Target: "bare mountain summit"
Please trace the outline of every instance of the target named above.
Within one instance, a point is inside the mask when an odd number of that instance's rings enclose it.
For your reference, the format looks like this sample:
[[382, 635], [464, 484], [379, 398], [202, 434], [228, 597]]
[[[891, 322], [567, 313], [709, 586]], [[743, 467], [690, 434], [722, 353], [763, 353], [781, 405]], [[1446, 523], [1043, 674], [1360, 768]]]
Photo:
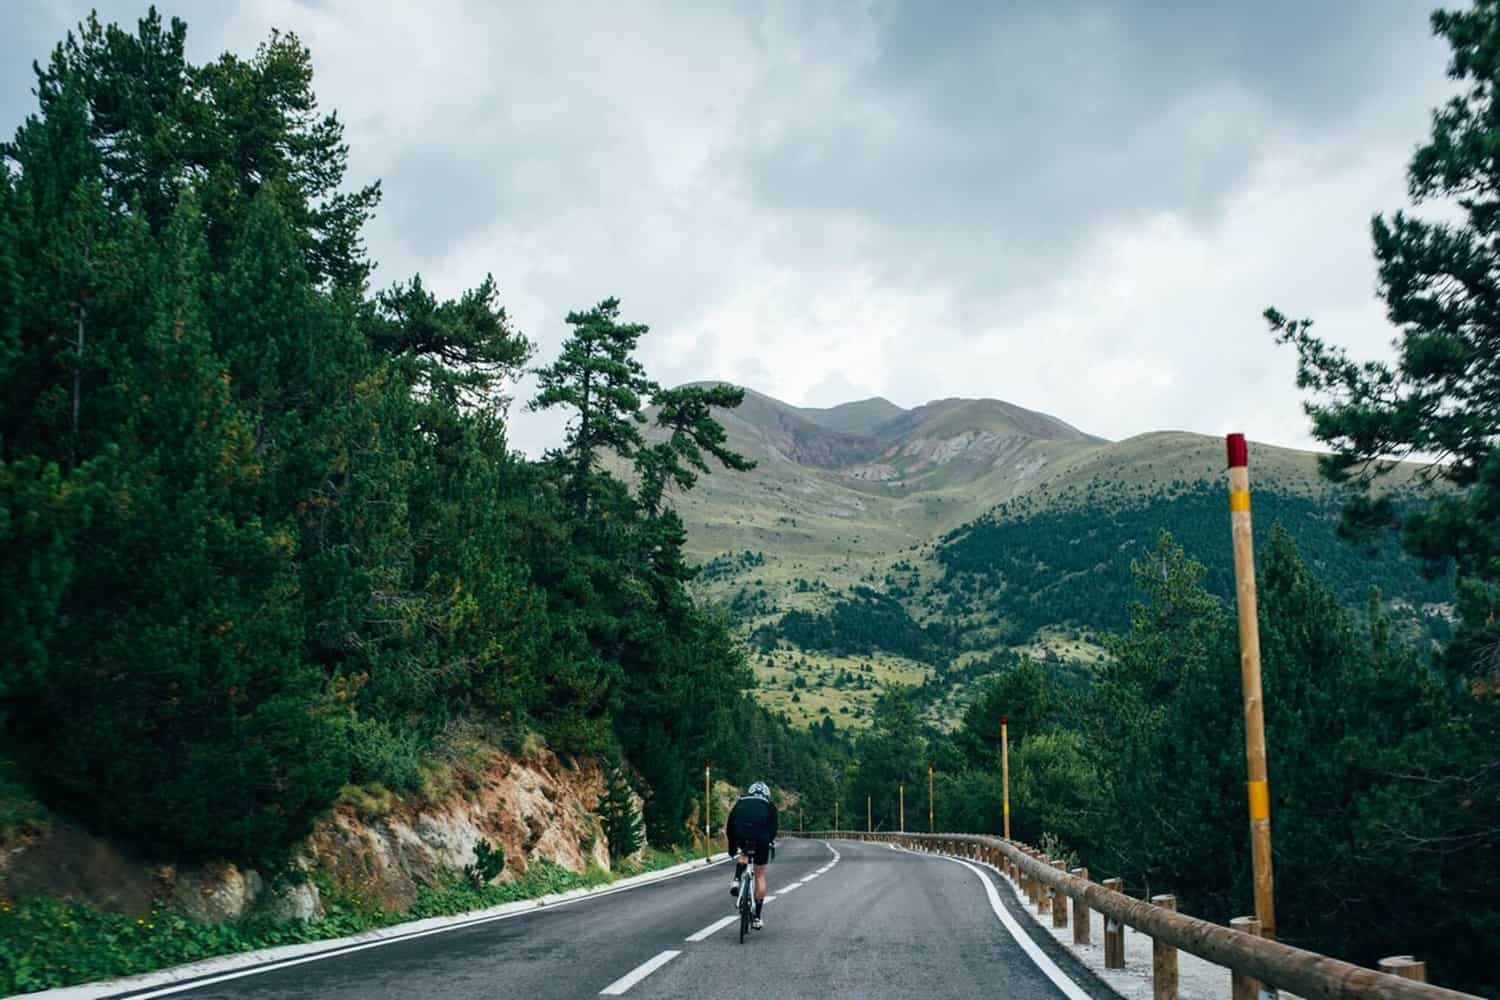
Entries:
[[[823, 409], [796, 407], [747, 388], [743, 406], [719, 414], [733, 447], [759, 463], [746, 474], [715, 473], [701, 478], [699, 487], [676, 502], [689, 530], [689, 548], [701, 559], [747, 549], [762, 552], [773, 565], [785, 554], [816, 562], [880, 564], [967, 522], [1005, 501], [1028, 493], [1038, 505], [1061, 504], [1091, 488], [1106, 487], [1121, 495], [1150, 495], [1176, 482], [1215, 481], [1223, 474], [1222, 442], [1218, 438], [1180, 432], [1160, 432], [1114, 442], [1085, 432], [1056, 417], [993, 399], [941, 399], [908, 410], [879, 397]], [[1297, 491], [1318, 490], [1314, 454], [1259, 445], [1255, 450], [1257, 480]]]

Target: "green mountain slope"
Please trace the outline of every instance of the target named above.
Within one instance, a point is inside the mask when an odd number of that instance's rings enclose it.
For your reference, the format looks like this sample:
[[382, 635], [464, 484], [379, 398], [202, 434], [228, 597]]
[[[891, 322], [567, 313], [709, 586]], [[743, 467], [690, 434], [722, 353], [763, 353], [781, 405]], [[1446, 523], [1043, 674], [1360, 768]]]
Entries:
[[[761, 701], [806, 723], [832, 717], [837, 725], [863, 725], [881, 681], [925, 684], [934, 717], [944, 718], [962, 701], [963, 687], [992, 656], [1018, 650], [1084, 664], [1099, 656], [1099, 633], [1123, 626], [1133, 596], [1128, 571], [1131, 556], [1147, 550], [1164, 527], [1210, 567], [1210, 586], [1228, 596], [1229, 546], [1221, 439], [1179, 431], [1155, 432], [1112, 443], [1053, 417], [996, 400], [947, 399], [906, 410], [878, 398], [820, 410], [791, 406], [749, 390], [743, 406], [723, 419], [732, 445], [759, 463], [748, 475], [709, 476], [677, 505], [689, 530], [688, 551], [709, 567], [697, 587], [725, 604], [757, 647]], [[1387, 550], [1370, 557], [1335, 537], [1338, 503], [1318, 477], [1314, 452], [1251, 445], [1258, 532], [1280, 520], [1316, 568], [1349, 603], [1363, 604], [1372, 585], [1414, 626], [1440, 632], [1450, 583], [1423, 580], [1417, 566]]]

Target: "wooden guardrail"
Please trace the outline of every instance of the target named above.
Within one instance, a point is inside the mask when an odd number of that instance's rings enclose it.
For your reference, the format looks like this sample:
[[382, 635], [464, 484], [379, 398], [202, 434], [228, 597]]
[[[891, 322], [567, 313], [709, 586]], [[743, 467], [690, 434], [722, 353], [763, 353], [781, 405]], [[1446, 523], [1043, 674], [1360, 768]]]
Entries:
[[[997, 837], [957, 834], [823, 832], [805, 836], [885, 842], [920, 850], [934, 850], [989, 863], [1012, 878], [1041, 913], [1053, 913], [1053, 927], [1066, 927], [1066, 900], [1073, 900], [1074, 941], [1087, 941], [1088, 910], [1097, 910], [1104, 916], [1106, 967], [1123, 967], [1123, 927], [1130, 927], [1152, 938], [1156, 1000], [1175, 1000], [1177, 948], [1231, 971], [1234, 997], [1256, 997], [1261, 983], [1312, 1000], [1478, 1000], [1482, 998], [1419, 981], [1421, 965], [1405, 956], [1380, 963], [1391, 971], [1377, 971], [1257, 936], [1252, 927], [1239, 921], [1231, 928], [1176, 912], [1174, 897], [1156, 897], [1151, 901], [1135, 899], [1118, 890], [1119, 880], [1111, 879], [1102, 884], [1089, 880], [1086, 868], [1067, 872], [1033, 848]], [[1085, 929], [1078, 938], [1080, 919]]]

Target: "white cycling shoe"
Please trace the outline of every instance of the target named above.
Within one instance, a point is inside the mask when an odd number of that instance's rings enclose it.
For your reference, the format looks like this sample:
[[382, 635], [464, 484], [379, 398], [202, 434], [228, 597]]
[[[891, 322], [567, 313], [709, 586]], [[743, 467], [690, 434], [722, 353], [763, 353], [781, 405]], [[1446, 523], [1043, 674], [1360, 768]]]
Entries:
[[751, 928], [755, 930], [759, 930], [763, 928], [763, 922], [761, 917], [756, 917], [752, 919]]

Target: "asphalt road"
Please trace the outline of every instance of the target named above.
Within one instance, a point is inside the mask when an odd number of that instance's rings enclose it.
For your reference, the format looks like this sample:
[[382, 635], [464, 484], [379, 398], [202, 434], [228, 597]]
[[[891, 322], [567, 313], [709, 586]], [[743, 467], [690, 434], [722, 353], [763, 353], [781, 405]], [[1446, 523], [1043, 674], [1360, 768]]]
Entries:
[[[770, 868], [765, 928], [740, 945], [728, 885], [731, 868], [721, 865], [672, 880], [345, 955], [202, 985], [171, 995], [198, 1000], [275, 1000], [434, 997], [455, 1000], [536, 997], [593, 997], [608, 989], [631, 998], [775, 998], [782, 997], [935, 998], [989, 996], [1034, 1000], [1064, 996], [1001, 923], [976, 869], [947, 860], [893, 850], [885, 845], [784, 839]], [[1034, 938], [1089, 997], [1101, 1000], [1114, 997], [1041, 934]], [[983, 870], [983, 878], [998, 884], [997, 875]], [[1009, 892], [998, 895], [1016, 912]]]

